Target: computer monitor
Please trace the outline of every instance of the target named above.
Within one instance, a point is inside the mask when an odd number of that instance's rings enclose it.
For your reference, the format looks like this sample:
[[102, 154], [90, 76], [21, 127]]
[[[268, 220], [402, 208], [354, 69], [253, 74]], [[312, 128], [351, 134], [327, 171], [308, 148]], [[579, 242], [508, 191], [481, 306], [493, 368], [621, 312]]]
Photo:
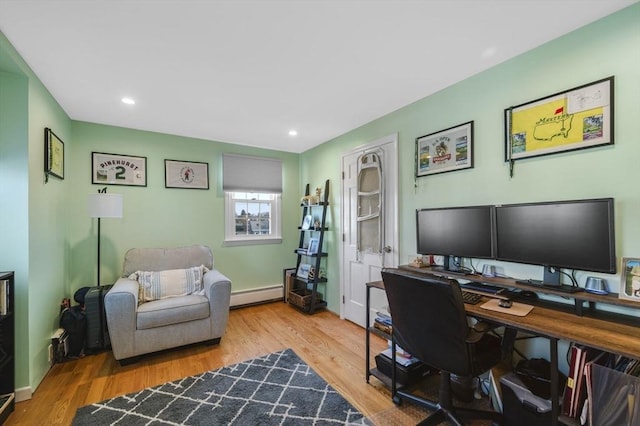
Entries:
[[455, 262], [454, 258], [466, 257], [471, 258], [494, 258], [494, 206], [470, 206], [466, 207], [435, 208], [416, 210], [417, 250], [418, 254], [445, 255], [444, 266], [447, 270], [458, 270], [459, 262]]
[[560, 285], [560, 268], [616, 274], [615, 236], [614, 225], [614, 200], [610, 198], [599, 199], [504, 205], [496, 206], [496, 256], [498, 260], [541, 265], [545, 266], [543, 281], [546, 284]]

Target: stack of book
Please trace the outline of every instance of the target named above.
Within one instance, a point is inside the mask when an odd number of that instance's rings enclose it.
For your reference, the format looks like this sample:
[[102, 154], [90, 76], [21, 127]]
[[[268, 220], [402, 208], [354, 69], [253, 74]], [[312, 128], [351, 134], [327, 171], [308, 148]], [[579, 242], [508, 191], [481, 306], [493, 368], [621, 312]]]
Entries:
[[374, 328], [375, 328], [385, 333], [390, 335], [392, 331], [392, 321], [390, 316], [386, 313], [378, 311], [374, 320]]
[[[397, 345], [396, 346], [396, 363], [404, 367], [408, 367], [421, 361], [414, 357], [410, 354]], [[380, 353], [390, 359], [392, 358], [392, 352], [391, 343], [389, 340], [387, 349]]]
[[[424, 377], [430, 374], [430, 370], [427, 366], [398, 346], [396, 344], [396, 378], [399, 385], [410, 385], [418, 382]], [[389, 342], [389, 347], [375, 357], [377, 367], [380, 372], [391, 379], [393, 368], [391, 342]]]

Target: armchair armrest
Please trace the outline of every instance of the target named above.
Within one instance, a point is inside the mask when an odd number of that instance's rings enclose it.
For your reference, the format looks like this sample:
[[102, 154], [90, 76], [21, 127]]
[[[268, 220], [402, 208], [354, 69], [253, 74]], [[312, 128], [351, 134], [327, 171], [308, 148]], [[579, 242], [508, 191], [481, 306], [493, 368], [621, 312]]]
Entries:
[[231, 283], [230, 279], [217, 270], [213, 269], [206, 273], [203, 278], [203, 288], [205, 296], [209, 299], [210, 313], [212, 324], [217, 335], [222, 335], [228, 321], [231, 290]]
[[116, 359], [121, 359], [120, 353], [132, 353], [134, 341], [133, 334], [136, 329], [136, 314], [138, 303], [138, 283], [134, 280], [126, 278], [119, 278], [109, 292], [104, 297], [106, 318], [113, 349]]
[[223, 282], [231, 283], [229, 278], [224, 275], [216, 269], [213, 269], [204, 274], [203, 281], [203, 286], [208, 296], [210, 288], [215, 284]]
[[117, 293], [128, 294], [134, 298], [135, 304], [136, 307], [138, 303], [138, 298], [139, 286], [138, 282], [132, 279], [126, 278], [119, 278], [108, 293], [108, 294], [116, 295]]

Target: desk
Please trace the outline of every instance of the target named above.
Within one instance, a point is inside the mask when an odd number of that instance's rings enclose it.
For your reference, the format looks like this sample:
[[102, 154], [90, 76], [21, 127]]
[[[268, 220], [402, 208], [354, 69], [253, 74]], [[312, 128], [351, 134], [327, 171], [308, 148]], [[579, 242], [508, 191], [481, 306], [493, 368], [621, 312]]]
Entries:
[[[482, 309], [481, 305], [490, 299], [484, 296], [482, 301], [475, 305], [465, 304], [465, 309], [470, 316], [500, 324], [513, 329], [549, 339], [551, 371], [552, 413], [553, 424], [557, 424], [559, 413], [559, 396], [558, 387], [552, 384], [558, 382], [558, 355], [557, 342], [561, 339], [581, 344], [613, 353], [635, 358], [640, 358], [640, 329], [636, 320], [631, 318], [629, 323], [624, 323], [621, 318], [607, 319], [576, 315], [571, 305], [559, 306], [543, 301], [537, 301], [533, 303], [535, 307], [527, 316], [521, 317], [494, 311]], [[440, 271], [436, 271], [407, 267], [400, 268], [432, 275], [445, 275]], [[385, 289], [382, 281], [367, 284], [367, 302], [370, 288]], [[367, 345], [367, 381], [369, 376], [369, 350]], [[511, 283], [502, 280], [499, 284], [506, 286]], [[367, 344], [369, 343], [369, 332], [367, 332]], [[497, 284], [494, 278], [490, 284]], [[462, 276], [473, 281], [477, 278], [470, 278]], [[565, 296], [578, 296], [575, 294], [571, 295], [563, 294]], [[367, 305], [367, 321], [369, 310]], [[585, 297], [581, 293], [579, 297]]]

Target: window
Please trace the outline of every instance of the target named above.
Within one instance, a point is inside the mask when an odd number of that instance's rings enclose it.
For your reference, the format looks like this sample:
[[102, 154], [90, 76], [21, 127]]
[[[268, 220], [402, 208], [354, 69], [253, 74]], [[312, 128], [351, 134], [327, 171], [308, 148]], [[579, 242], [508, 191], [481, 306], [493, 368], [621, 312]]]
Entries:
[[225, 243], [248, 244], [281, 242], [280, 209], [281, 194], [263, 193], [233, 192], [226, 192], [226, 234]]
[[281, 242], [281, 221], [282, 161], [278, 159], [230, 154], [223, 154], [223, 189], [225, 193], [226, 210], [225, 215], [225, 244], [231, 245], [238, 244], [256, 244]]

